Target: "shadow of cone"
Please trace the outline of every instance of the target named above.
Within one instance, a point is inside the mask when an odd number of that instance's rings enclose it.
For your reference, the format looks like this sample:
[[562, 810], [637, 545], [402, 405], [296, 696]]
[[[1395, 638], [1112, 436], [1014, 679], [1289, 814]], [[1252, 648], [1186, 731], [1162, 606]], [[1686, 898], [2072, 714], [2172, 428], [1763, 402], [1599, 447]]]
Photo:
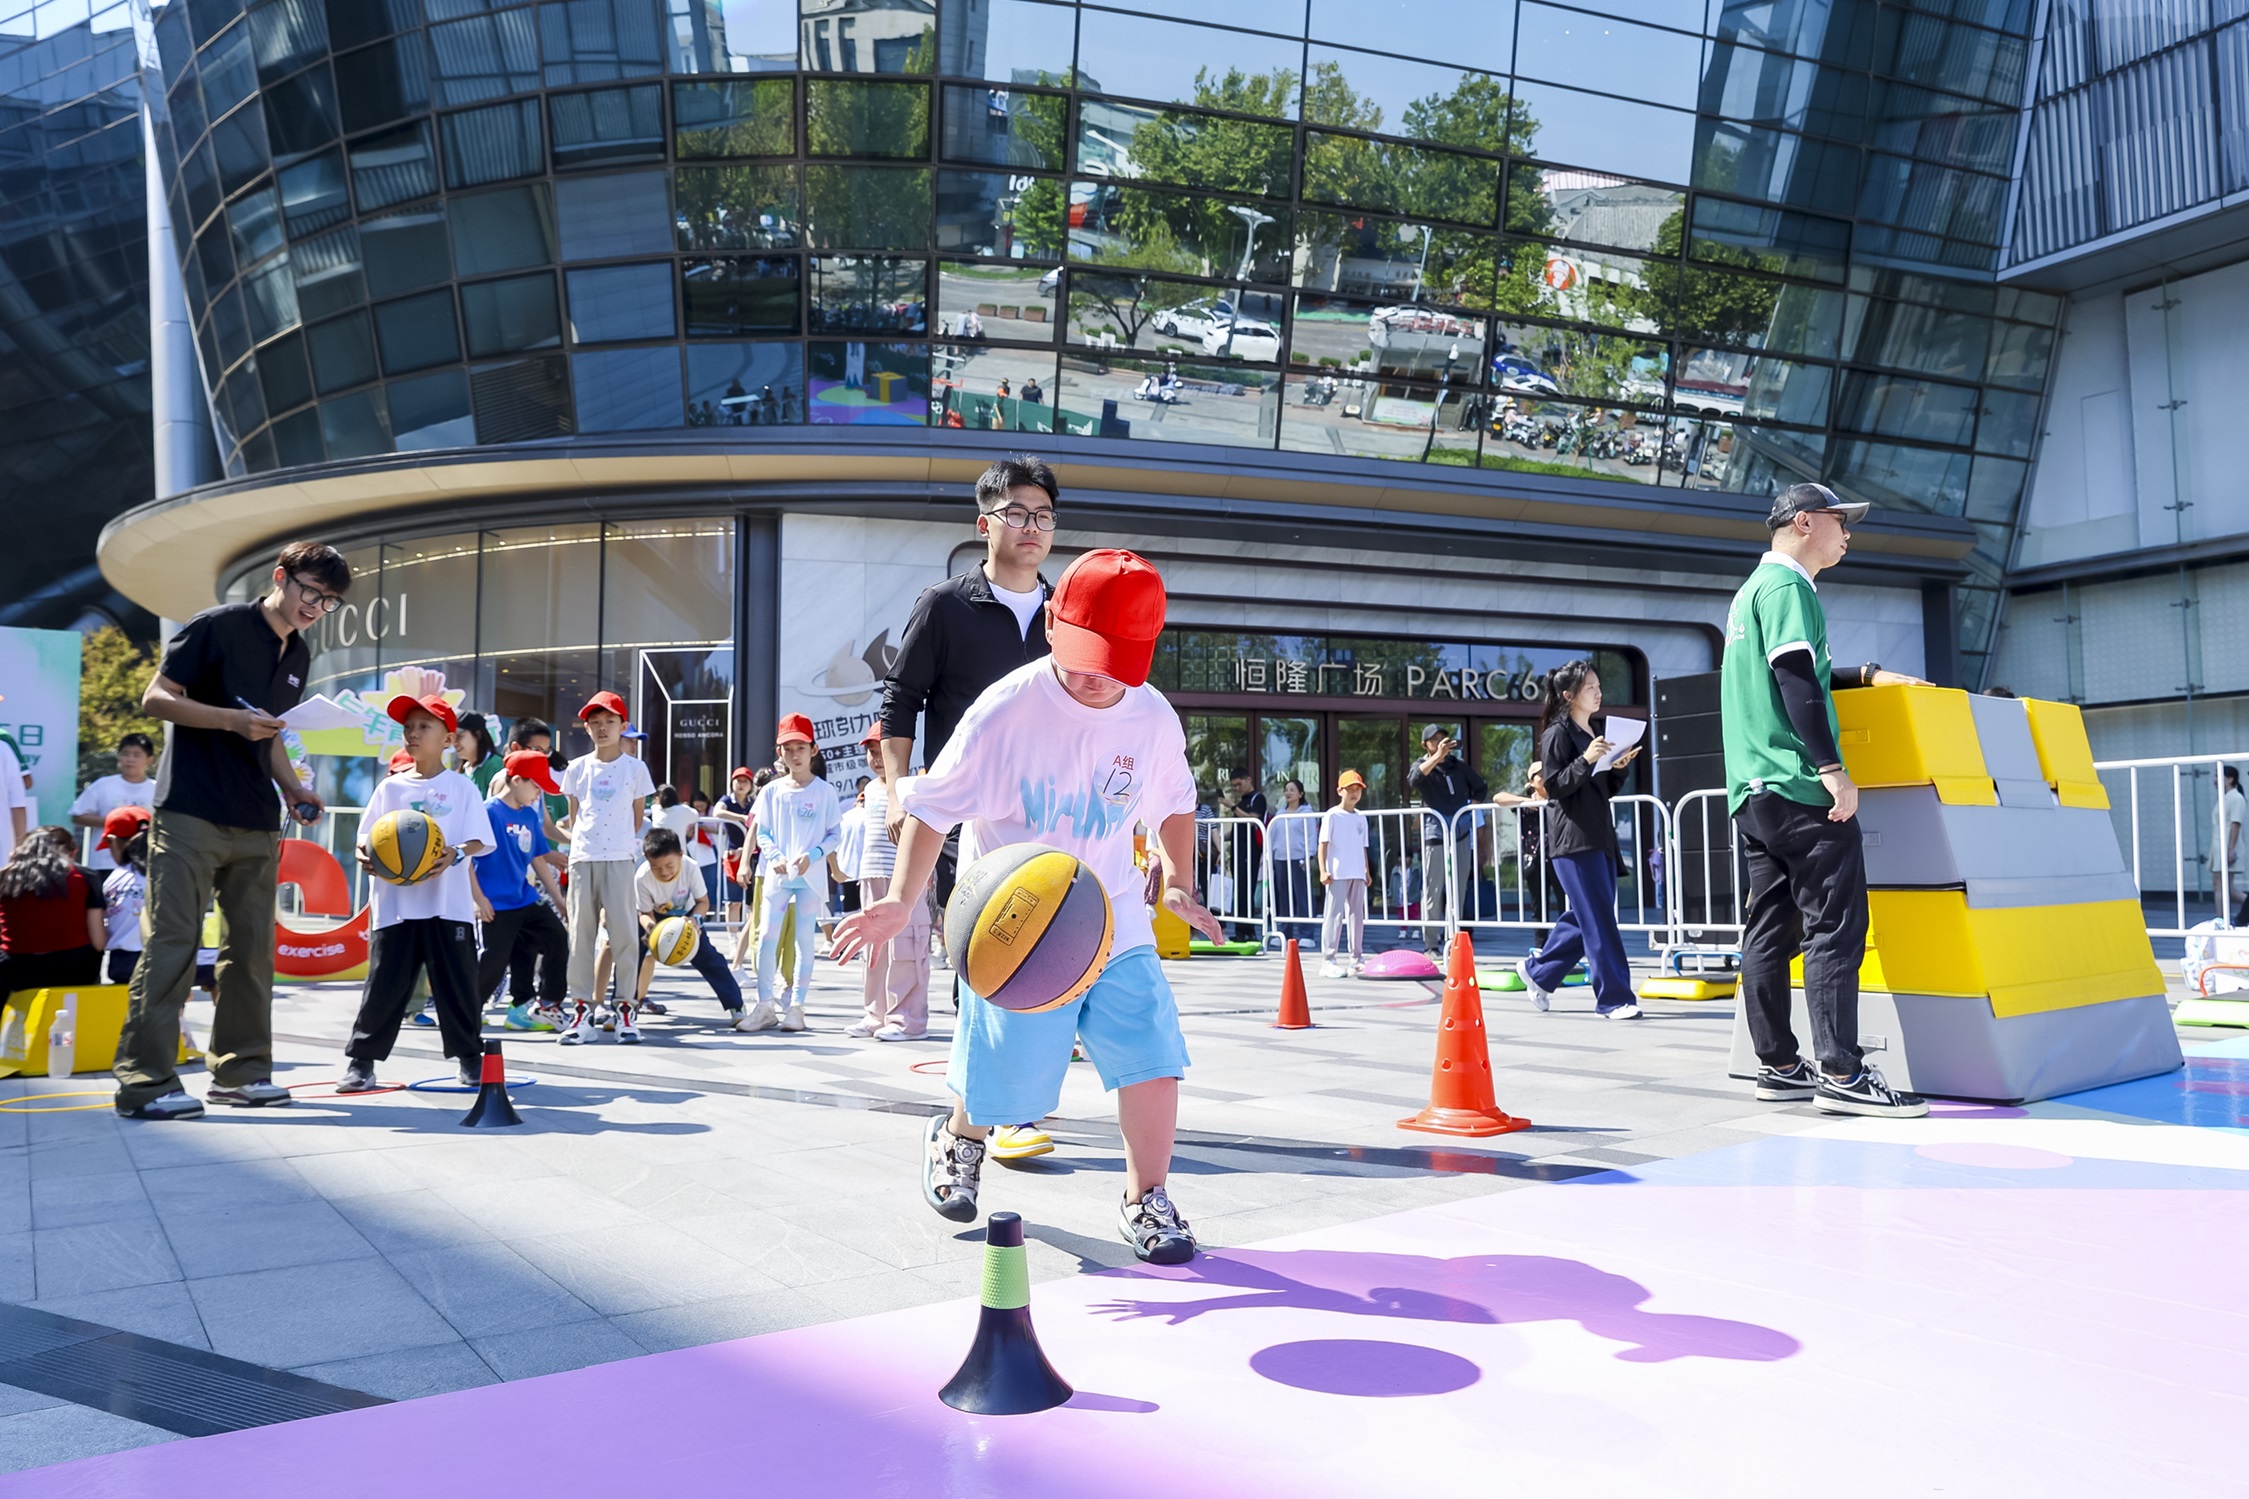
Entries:
[[1287, 939], [1285, 951], [1285, 966], [1277, 1015], [1272, 1028], [1291, 1029], [1313, 1028], [1309, 1013], [1308, 998], [1301, 967], [1298, 940]]
[[467, 1115], [459, 1122], [465, 1128], [496, 1128], [517, 1126], [523, 1123], [506, 1090], [502, 1043], [498, 1040], [485, 1040], [481, 1059], [478, 1095]]
[[979, 1324], [972, 1347], [956, 1374], [939, 1393], [943, 1403], [970, 1414], [1005, 1415], [1034, 1413], [1065, 1404], [1075, 1392], [1050, 1366], [1039, 1344], [1028, 1311], [1028, 1272], [1022, 1221], [1015, 1213], [997, 1212], [988, 1216]]
[[1530, 1121], [1508, 1115], [1496, 1105], [1471, 941], [1466, 932], [1456, 933], [1449, 951], [1441, 1021], [1429, 1105], [1413, 1117], [1397, 1121], [1402, 1128], [1460, 1136], [1489, 1136], [1530, 1128]]

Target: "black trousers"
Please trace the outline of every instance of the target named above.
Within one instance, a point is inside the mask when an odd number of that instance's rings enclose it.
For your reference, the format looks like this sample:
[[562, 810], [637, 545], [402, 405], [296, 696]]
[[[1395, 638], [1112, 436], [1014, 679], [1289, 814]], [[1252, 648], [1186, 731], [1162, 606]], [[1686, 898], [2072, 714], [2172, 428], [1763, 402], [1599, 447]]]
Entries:
[[509, 978], [512, 1004], [525, 1007], [535, 1003], [559, 1007], [566, 996], [568, 933], [560, 917], [543, 898], [522, 907], [496, 911], [493, 920], [483, 926], [484, 945], [475, 980], [479, 1005], [496, 991], [504, 972]]
[[401, 922], [374, 930], [370, 938], [369, 967], [361, 1004], [345, 1054], [354, 1060], [371, 1063], [387, 1059], [399, 1033], [417, 978], [426, 971], [446, 1056], [459, 1062], [481, 1056], [481, 1005], [476, 983], [477, 958], [473, 925], [434, 917]]
[[38, 954], [11, 954], [0, 960], [0, 999], [25, 991], [73, 985], [92, 985], [101, 982], [102, 952], [90, 946]]
[[1800, 1055], [1791, 1023], [1790, 961], [1801, 951], [1815, 1058], [1824, 1070], [1838, 1076], [1855, 1076], [1862, 1066], [1858, 1037], [1859, 977], [1868, 928], [1868, 901], [1861, 826], [1856, 820], [1830, 822], [1825, 808], [1815, 808], [1768, 792], [1749, 796], [1736, 820], [1747, 849], [1748, 902], [1743, 943], [1741, 995], [1753, 1045], [1762, 1064], [1783, 1068], [1794, 1066]]

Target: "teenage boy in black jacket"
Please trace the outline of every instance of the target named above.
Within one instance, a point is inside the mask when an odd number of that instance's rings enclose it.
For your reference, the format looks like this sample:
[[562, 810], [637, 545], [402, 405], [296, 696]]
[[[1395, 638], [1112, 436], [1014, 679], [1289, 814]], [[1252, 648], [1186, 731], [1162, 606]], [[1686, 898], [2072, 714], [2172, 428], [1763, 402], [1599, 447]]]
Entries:
[[[994, 682], [1029, 661], [1049, 655], [1044, 606], [1052, 590], [1039, 573], [1053, 545], [1059, 487], [1048, 464], [1033, 455], [1016, 455], [994, 461], [976, 483], [977, 531], [986, 540], [987, 556], [979, 568], [928, 587], [915, 603], [885, 685], [879, 765], [886, 795], [888, 833], [894, 842], [902, 835], [906, 814], [896, 783], [910, 771], [917, 716], [923, 720], [924, 763], [933, 765], [971, 704]], [[1052, 1151], [1051, 1139], [1032, 1125], [994, 1130], [990, 1150], [996, 1160], [1022, 1159]], [[933, 875], [938, 906], [949, 900], [956, 874], [959, 830], [949, 832]]]

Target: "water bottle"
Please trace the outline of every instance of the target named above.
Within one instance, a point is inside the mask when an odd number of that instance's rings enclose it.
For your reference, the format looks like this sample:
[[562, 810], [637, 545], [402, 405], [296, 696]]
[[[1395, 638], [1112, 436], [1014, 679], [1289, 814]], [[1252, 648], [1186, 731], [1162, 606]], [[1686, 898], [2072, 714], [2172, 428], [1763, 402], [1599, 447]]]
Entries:
[[47, 1075], [51, 1077], [69, 1077], [75, 1069], [75, 1030], [78, 1008], [78, 996], [74, 991], [64, 995], [62, 1008], [49, 1029]]

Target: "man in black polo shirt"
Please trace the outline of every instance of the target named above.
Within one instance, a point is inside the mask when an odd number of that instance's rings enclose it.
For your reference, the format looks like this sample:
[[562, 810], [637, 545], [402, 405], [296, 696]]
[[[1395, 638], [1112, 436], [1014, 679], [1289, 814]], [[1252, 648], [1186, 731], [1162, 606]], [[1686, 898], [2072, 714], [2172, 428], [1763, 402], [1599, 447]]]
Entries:
[[[977, 530], [987, 543], [987, 558], [978, 568], [929, 587], [917, 598], [885, 684], [880, 767], [888, 801], [887, 829], [894, 843], [902, 834], [907, 814], [895, 786], [910, 770], [917, 717], [922, 721], [925, 766], [934, 764], [971, 704], [992, 684], [1021, 665], [1049, 654], [1044, 607], [1051, 590], [1039, 572], [1053, 545], [1059, 487], [1049, 466], [1035, 456], [1021, 455], [995, 460], [976, 482]], [[1022, 1159], [1051, 1152], [1052, 1142], [1029, 1124], [994, 1131], [989, 1148], [996, 1160]], [[958, 829], [949, 832], [934, 873], [933, 888], [940, 910], [950, 897], [957, 871]]]
[[217, 969], [216, 1012], [207, 1049], [210, 1100], [242, 1107], [286, 1104], [291, 1095], [272, 1081], [271, 1005], [275, 953], [274, 908], [282, 799], [307, 823], [325, 811], [320, 798], [298, 782], [281, 740], [279, 717], [302, 699], [310, 656], [302, 634], [341, 604], [351, 573], [341, 554], [323, 543], [297, 542], [281, 550], [268, 594], [257, 602], [214, 607], [191, 618], [171, 640], [143, 700], [144, 712], [171, 725], [156, 792], [147, 871], [147, 943], [131, 982], [129, 1008], [116, 1055], [117, 1112], [138, 1119], [182, 1119], [200, 1116], [205, 1106], [182, 1089], [175, 1068], [182, 1010], [193, 979], [204, 913], [216, 893], [223, 934]]
[[1446, 843], [1452, 842], [1462, 889], [1472, 888], [1475, 875], [1473, 828], [1464, 822], [1456, 830], [1452, 819], [1462, 808], [1488, 799], [1488, 784], [1457, 755], [1458, 743], [1442, 725], [1426, 725], [1422, 737], [1423, 757], [1407, 771], [1407, 786], [1441, 823], [1423, 817], [1422, 909], [1425, 950], [1435, 957], [1444, 952], [1447, 897]]

